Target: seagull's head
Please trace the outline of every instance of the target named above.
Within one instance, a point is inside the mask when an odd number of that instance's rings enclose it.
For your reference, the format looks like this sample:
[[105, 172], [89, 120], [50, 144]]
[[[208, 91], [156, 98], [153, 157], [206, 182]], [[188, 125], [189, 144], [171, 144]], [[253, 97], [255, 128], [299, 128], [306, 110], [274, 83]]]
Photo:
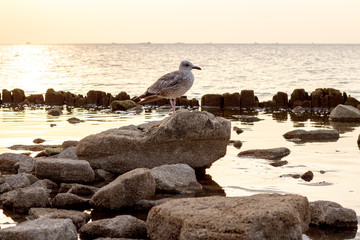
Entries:
[[193, 65], [191, 62], [187, 61], [182, 61], [180, 64], [179, 69], [180, 71], [185, 70], [191, 71], [192, 69], [196, 69], [201, 70], [201, 68]]

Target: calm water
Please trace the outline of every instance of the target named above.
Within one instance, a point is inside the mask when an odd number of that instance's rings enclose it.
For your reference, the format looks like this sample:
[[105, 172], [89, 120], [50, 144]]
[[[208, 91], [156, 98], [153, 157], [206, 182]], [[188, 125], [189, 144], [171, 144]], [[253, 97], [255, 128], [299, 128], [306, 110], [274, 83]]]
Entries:
[[[253, 89], [260, 100], [269, 100], [278, 90], [290, 93], [296, 88], [304, 88], [309, 92], [319, 87], [334, 87], [360, 99], [360, 45], [188, 45], [80, 45], [16, 46], [0, 45], [0, 89], [20, 87], [27, 93], [44, 93], [47, 88], [70, 91], [76, 93], [84, 93], [92, 89], [101, 90], [115, 94], [121, 91], [126, 91], [132, 96], [141, 93], [147, 86], [164, 73], [175, 70], [182, 59], [186, 59], [203, 68], [203, 71], [194, 71], [195, 79], [194, 85], [187, 95], [199, 98], [206, 93], [236, 92], [245, 89]], [[358, 179], [360, 175], [360, 151], [356, 141], [360, 131], [360, 124], [335, 124], [321, 117], [303, 117], [287, 114], [268, 114], [260, 111], [257, 115], [263, 121], [252, 123], [242, 123], [228, 115], [233, 125], [244, 129], [244, 133], [238, 135], [232, 131], [231, 139], [243, 141], [242, 149], [238, 150], [232, 146], [228, 147], [227, 155], [213, 164], [207, 172], [225, 191], [228, 196], [242, 196], [265, 192], [295, 193], [307, 196], [310, 201], [319, 200], [328, 200], [337, 202], [356, 211], [359, 219], [360, 211], [360, 183]], [[33, 139], [40, 137], [46, 139], [46, 144], [57, 144], [67, 140], [78, 140], [88, 135], [112, 128], [162, 119], [168, 115], [170, 111], [155, 111], [137, 114], [133, 113], [113, 113], [106, 111], [90, 111], [78, 109], [69, 112], [65, 110], [64, 115], [57, 117], [47, 115], [45, 109], [16, 111], [6, 108], [0, 108], [0, 153], [11, 151], [6, 147], [16, 144], [31, 144]], [[336, 129], [340, 131], [340, 139], [335, 142], [309, 143], [298, 143], [287, 141], [281, 136], [286, 132], [298, 128], [307, 130], [322, 129]], [[240, 151], [257, 148], [271, 148], [274, 147], [288, 147], [292, 153], [283, 159], [289, 163], [281, 167], [272, 167], [267, 160], [236, 157]], [[284, 174], [301, 174], [309, 170], [313, 171], [315, 176], [313, 181], [307, 182], [297, 179], [278, 177]], [[17, 219], [0, 211], [0, 227], [8, 227], [16, 224]], [[77, 117], [86, 121], [79, 124], [70, 124], [66, 120], [71, 117]], [[359, 230], [356, 236], [360, 238]]]
[[332, 87], [348, 93], [356, 98], [360, 98], [360, 45], [264, 45], [260, 44], [240, 45], [229, 45], [207, 44], [200, 45], [182, 44], [140, 44], [128, 45], [116, 44], [94, 45], [0, 45], [0, 88], [12, 89], [18, 87], [23, 88], [27, 94], [34, 93], [45, 93], [47, 88], [51, 88], [84, 94], [89, 90], [101, 90], [115, 94], [121, 91], [126, 91], [132, 96], [140, 94], [155, 80], [167, 72], [177, 70], [180, 61], [186, 59], [201, 67], [204, 71], [195, 71], [195, 82], [187, 96], [199, 98], [206, 93], [216, 93], [235, 92], [244, 89], [253, 89], [261, 101], [270, 100], [277, 91], [283, 91], [290, 94], [294, 88], [304, 88], [309, 92], [321, 87]]

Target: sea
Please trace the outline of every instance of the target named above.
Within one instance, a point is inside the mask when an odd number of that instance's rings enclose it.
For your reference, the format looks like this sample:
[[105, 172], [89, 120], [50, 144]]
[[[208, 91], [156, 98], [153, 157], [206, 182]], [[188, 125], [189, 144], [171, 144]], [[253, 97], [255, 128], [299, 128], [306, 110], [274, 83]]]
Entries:
[[[204, 94], [217, 93], [232, 93], [247, 89], [253, 90], [260, 101], [270, 100], [279, 91], [291, 94], [294, 89], [304, 88], [309, 94], [317, 88], [334, 88], [360, 100], [360, 45], [328, 44], [155, 44], [148, 43], [134, 44], [113, 44], [0, 45], [0, 89], [10, 90], [17, 88], [23, 89], [26, 95], [38, 93], [44, 94], [48, 88], [85, 95], [89, 90], [100, 90], [115, 95], [122, 91], [126, 92], [132, 97], [143, 93], [156, 79], [169, 72], [177, 70], [181, 60], [189, 60], [195, 65], [201, 67], [201, 71], [193, 70], [195, 81], [193, 87], [186, 93], [187, 97], [200, 99]], [[259, 110], [252, 112], [214, 112], [215, 115], [223, 116], [232, 122], [232, 127], [239, 127], [245, 131], [239, 134], [232, 130], [231, 139], [242, 141], [241, 150], [229, 145], [226, 156], [215, 162], [206, 172], [224, 191], [227, 196], [245, 196], [261, 193], [293, 193], [306, 196], [310, 201], [323, 200], [333, 201], [356, 211], [358, 220], [360, 220], [360, 151], [357, 141], [360, 133], [360, 123], [339, 123], [328, 121], [328, 112], [315, 113], [273, 112]], [[141, 112], [112, 112], [107, 109], [64, 109], [62, 116], [48, 116], [44, 107], [17, 109], [2, 106], [0, 110], [0, 154], [6, 152], [23, 152], [8, 149], [14, 144], [32, 144], [33, 139], [41, 137], [46, 140], [45, 144], [60, 144], [66, 140], [79, 140], [86, 136], [112, 128], [164, 119], [172, 113], [170, 108], [151, 109]], [[340, 134], [339, 140], [330, 142], [298, 142], [285, 140], [282, 134], [295, 129], [313, 130], [326, 129], [337, 129]], [[246, 150], [285, 147], [292, 152], [281, 160], [288, 161], [285, 165], [274, 167], [269, 160], [237, 157], [238, 152]], [[359, 230], [339, 231], [304, 234], [302, 239], [360, 239]], [[0, 209], [0, 228], [10, 227], [19, 223], [23, 218]], [[315, 176], [311, 182], [289, 177], [289, 174], [302, 174], [311, 170]], [[262, 119], [257, 122], [242, 122], [235, 116], [240, 114], [252, 115]], [[66, 120], [74, 116], [85, 121], [77, 124], [71, 124]]]

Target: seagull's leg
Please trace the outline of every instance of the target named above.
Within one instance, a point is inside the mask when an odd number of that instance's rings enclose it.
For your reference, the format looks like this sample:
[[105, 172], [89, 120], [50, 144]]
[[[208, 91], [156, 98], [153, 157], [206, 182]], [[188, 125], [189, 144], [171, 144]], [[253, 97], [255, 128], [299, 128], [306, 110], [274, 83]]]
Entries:
[[176, 112], [175, 107], [176, 103], [176, 99], [172, 99], [172, 103], [171, 101], [173, 113], [175, 114], [175, 110]]

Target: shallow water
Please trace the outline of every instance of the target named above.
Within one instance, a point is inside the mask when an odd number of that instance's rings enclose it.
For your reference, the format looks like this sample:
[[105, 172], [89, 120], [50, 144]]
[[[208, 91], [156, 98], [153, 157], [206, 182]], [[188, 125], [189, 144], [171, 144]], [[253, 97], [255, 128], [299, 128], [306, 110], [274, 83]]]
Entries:
[[[241, 127], [245, 131], [239, 135], [233, 130], [231, 139], [243, 141], [243, 147], [239, 150], [229, 144], [226, 156], [214, 163], [206, 172], [223, 188], [227, 196], [244, 196], [259, 193], [297, 193], [308, 197], [309, 201], [322, 200], [335, 201], [348, 208], [354, 209], [357, 213], [359, 220], [360, 208], [360, 182], [356, 180], [360, 174], [359, 162], [360, 150], [356, 142], [360, 131], [360, 123], [336, 124], [328, 121], [325, 116], [303, 115], [297, 115], [286, 113], [274, 113], [256, 112], [256, 116], [263, 120], [252, 123], [243, 123], [230, 116], [240, 113], [236, 111], [224, 114], [232, 121], [232, 126]], [[32, 144], [32, 140], [39, 137], [46, 139], [46, 144], [59, 144], [66, 140], [78, 140], [90, 134], [97, 133], [110, 128], [115, 128], [131, 124], [137, 124], [162, 119], [170, 114], [167, 110], [160, 112], [155, 110], [138, 114], [134, 113], [113, 113], [106, 111], [73, 110], [69, 112], [65, 110], [63, 115], [59, 117], [47, 116], [45, 109], [29, 110], [16, 112], [3, 107], [0, 111], [0, 153], [7, 152], [20, 152], [7, 149], [10, 145], [19, 144]], [[318, 142], [298, 143], [285, 140], [282, 135], [288, 131], [299, 128], [308, 130], [321, 129], [337, 129], [340, 133], [340, 140], [333, 142]], [[272, 167], [269, 160], [236, 157], [240, 151], [259, 148], [272, 148], [275, 147], [288, 147], [291, 151], [289, 156], [282, 158], [289, 163], [280, 167]], [[279, 178], [284, 174], [302, 174], [309, 170], [313, 171], [314, 179], [310, 182], [306, 182], [300, 179], [286, 178]], [[0, 213], [0, 226], [7, 227], [14, 225], [17, 220]], [[76, 117], [86, 122], [76, 124], [71, 124], [66, 121], [71, 117]], [[359, 230], [356, 237], [360, 238]], [[57, 124], [51, 128], [50, 124]], [[309, 239], [305, 235], [303, 239]], [[322, 175], [321, 171], [326, 171]]]

